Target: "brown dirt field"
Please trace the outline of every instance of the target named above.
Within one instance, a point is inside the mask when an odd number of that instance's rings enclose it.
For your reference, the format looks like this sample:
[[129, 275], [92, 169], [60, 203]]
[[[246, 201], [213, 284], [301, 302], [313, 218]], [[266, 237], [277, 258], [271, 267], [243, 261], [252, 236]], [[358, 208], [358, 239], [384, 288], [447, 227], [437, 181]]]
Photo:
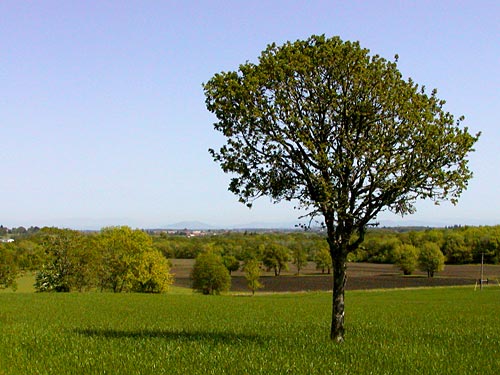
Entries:
[[[434, 278], [427, 278], [425, 273], [417, 271], [411, 276], [404, 276], [394, 265], [386, 264], [348, 263], [348, 280], [346, 286], [346, 290], [419, 287], [469, 285], [474, 286], [480, 275], [480, 265], [447, 265], [444, 271], [437, 273]], [[272, 272], [263, 272], [261, 280], [265, 287], [259, 291], [270, 292], [324, 291], [333, 289], [331, 275], [323, 274], [315, 269], [314, 263], [310, 263], [297, 277], [295, 268], [292, 264], [289, 269], [276, 278]], [[172, 259], [172, 271], [175, 275], [175, 286], [191, 287], [191, 281], [189, 277], [194, 260], [190, 259]], [[233, 272], [231, 291], [248, 291], [247, 284], [242, 271]], [[484, 278], [495, 284], [500, 277], [500, 266], [484, 265]]]

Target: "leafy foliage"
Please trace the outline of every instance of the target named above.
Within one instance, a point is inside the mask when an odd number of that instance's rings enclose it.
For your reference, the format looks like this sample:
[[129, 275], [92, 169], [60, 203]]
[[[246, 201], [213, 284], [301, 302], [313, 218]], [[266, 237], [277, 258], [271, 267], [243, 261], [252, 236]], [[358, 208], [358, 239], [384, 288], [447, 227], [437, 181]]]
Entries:
[[288, 269], [288, 263], [290, 260], [290, 254], [288, 248], [280, 244], [276, 243], [271, 243], [264, 246], [263, 256], [262, 261], [264, 265], [269, 270], [274, 270], [275, 276], [279, 276], [282, 270]]
[[18, 272], [17, 266], [15, 262], [15, 257], [9, 246], [4, 244], [0, 244], [0, 288], [7, 288], [12, 287], [14, 290], [16, 287], [16, 279]]
[[80, 232], [68, 229], [50, 228], [43, 228], [41, 231], [41, 245], [45, 252], [45, 261], [40, 271], [37, 273], [35, 287], [38, 291], [43, 292], [53, 291], [58, 292], [68, 292], [73, 289], [82, 290], [92, 286], [92, 268], [94, 263], [90, 252], [86, 251], [84, 237]]
[[344, 42], [338, 37], [312, 36], [306, 40], [286, 43], [280, 47], [272, 43], [262, 53], [257, 64], [246, 62], [238, 70], [215, 74], [204, 86], [207, 109], [218, 117], [213, 127], [225, 136], [227, 142], [217, 151], [211, 148], [210, 153], [223, 170], [234, 174], [228, 188], [249, 206], [259, 197], [265, 195], [276, 201], [298, 201], [311, 217], [322, 216], [327, 230], [334, 271], [332, 339], [343, 342], [344, 324], [344, 291], [347, 255], [356, 250], [363, 241], [368, 223], [384, 208], [403, 215], [415, 212], [414, 204], [418, 198], [427, 198], [437, 202], [449, 200], [455, 204], [473, 174], [468, 168], [467, 157], [478, 138], [459, 126], [461, 121], [443, 109], [445, 101], [438, 98], [436, 89], [429, 94], [411, 79], [405, 80], [397, 68], [397, 58], [391, 62], [362, 48], [358, 42]]
[[228, 269], [226, 268], [220, 255], [210, 252], [200, 253], [197, 258], [193, 267], [191, 276], [193, 283], [192, 288], [204, 294], [218, 294], [229, 290], [231, 283], [230, 275]]
[[146, 252], [141, 255], [136, 272], [136, 277], [134, 282], [133, 291], [147, 293], [159, 293], [168, 292], [170, 285], [174, 282], [173, 276], [170, 272], [170, 263], [159, 251], [151, 250]]
[[114, 292], [130, 291], [149, 292], [162, 292], [167, 290], [169, 285], [173, 282], [168, 261], [159, 251], [154, 248], [151, 237], [141, 230], [133, 230], [128, 227], [110, 227], [102, 229], [97, 242], [102, 259], [98, 273], [99, 285], [102, 290], [110, 290]]
[[314, 259], [315, 264], [316, 262], [316, 269], [321, 270], [322, 273], [325, 273], [325, 269], [329, 275], [331, 272], [332, 265], [332, 261], [328, 247], [324, 246], [322, 246], [316, 253]]
[[84, 291], [97, 288], [103, 291], [123, 292], [128, 291], [155, 293], [165, 292], [173, 282], [173, 277], [170, 273], [170, 265], [167, 259], [157, 250], [153, 247], [151, 237], [139, 230], [133, 230], [128, 227], [111, 227], [103, 229], [99, 234], [86, 235], [75, 230], [52, 228], [43, 228], [37, 236], [38, 246], [44, 250], [44, 254], [42, 264], [37, 273], [35, 287], [39, 292], [57, 292]]
[[408, 244], [402, 244], [396, 247], [393, 255], [395, 264], [403, 271], [404, 275], [411, 275], [415, 270], [417, 268], [419, 255], [418, 250], [415, 246]]
[[297, 270], [297, 274], [300, 274], [301, 269], [304, 268], [307, 264], [308, 257], [307, 256], [307, 251], [300, 244], [295, 244], [291, 246], [291, 253], [292, 263], [296, 266]]
[[234, 271], [235, 271], [239, 270], [240, 266], [240, 263], [236, 257], [232, 255], [226, 255], [222, 257], [224, 265], [227, 268], [230, 274]]
[[261, 265], [259, 261], [255, 259], [251, 259], [244, 263], [244, 267], [245, 277], [248, 283], [248, 287], [252, 292], [253, 296], [257, 290], [264, 287], [260, 281], [261, 271]]
[[418, 259], [419, 265], [419, 269], [422, 271], [427, 272], [428, 277], [433, 277], [435, 273], [444, 270], [445, 258], [437, 244], [432, 242], [424, 242], [420, 248], [420, 251]]

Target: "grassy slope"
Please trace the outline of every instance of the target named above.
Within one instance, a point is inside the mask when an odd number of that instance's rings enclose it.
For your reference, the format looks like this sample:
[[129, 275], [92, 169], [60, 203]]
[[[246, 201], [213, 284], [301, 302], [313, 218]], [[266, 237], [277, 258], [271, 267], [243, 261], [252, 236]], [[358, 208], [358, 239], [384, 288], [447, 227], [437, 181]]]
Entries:
[[0, 293], [0, 374], [240, 374], [269, 374], [276, 373], [312, 374], [344, 373], [363, 374], [497, 374], [500, 355], [500, 287], [489, 287], [475, 293], [472, 288], [441, 288], [412, 290], [347, 292], [347, 342], [339, 347], [329, 341], [330, 297], [329, 293], [313, 293], [248, 296], [204, 296], [192, 294], [151, 295], [129, 294], [38, 294]]

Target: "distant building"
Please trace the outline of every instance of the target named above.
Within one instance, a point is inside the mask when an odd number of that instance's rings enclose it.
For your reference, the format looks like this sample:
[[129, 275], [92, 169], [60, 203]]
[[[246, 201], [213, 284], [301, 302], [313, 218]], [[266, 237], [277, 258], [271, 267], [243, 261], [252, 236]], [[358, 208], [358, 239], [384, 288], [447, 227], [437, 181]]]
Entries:
[[0, 241], [2, 243], [10, 243], [14, 242], [14, 239], [9, 238], [5, 239], [7, 238], [1, 238]]

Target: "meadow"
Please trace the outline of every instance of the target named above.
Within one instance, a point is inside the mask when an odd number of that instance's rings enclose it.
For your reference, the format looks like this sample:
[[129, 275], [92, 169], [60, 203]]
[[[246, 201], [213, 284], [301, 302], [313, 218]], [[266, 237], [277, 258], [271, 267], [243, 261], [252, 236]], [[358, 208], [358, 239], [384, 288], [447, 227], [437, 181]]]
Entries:
[[476, 292], [470, 287], [435, 288], [407, 290], [352, 291], [346, 293], [346, 341], [342, 346], [329, 341], [330, 294], [322, 292], [277, 294], [205, 296], [175, 287], [171, 294], [155, 295], [138, 294], [78, 293], [62, 294], [0, 293], [0, 374], [308, 374], [498, 374], [500, 353], [500, 287], [490, 286]]

